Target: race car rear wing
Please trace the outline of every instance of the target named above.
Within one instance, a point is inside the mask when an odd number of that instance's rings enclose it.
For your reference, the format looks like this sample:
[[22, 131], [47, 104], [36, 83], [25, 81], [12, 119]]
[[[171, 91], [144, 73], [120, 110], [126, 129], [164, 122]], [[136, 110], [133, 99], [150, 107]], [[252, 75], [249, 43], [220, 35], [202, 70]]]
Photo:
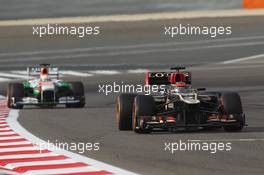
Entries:
[[[30, 66], [32, 67], [27, 67], [28, 80], [29, 79], [31, 78], [29, 77], [39, 77], [41, 72], [41, 68], [43, 67], [37, 66]], [[58, 79], [59, 77], [59, 71], [58, 67], [46, 67], [48, 70], [48, 74], [50, 78], [54, 78]]]
[[170, 84], [169, 79], [169, 77], [170, 73], [166, 72], [148, 72], [147, 74], [146, 72], [145, 81], [145, 85], [166, 85]]
[[[147, 72], [145, 78], [145, 85], [167, 85], [172, 84], [176, 82], [177, 82], [176, 76], [174, 76], [178, 73], [174, 72]], [[185, 71], [181, 71], [180, 74], [182, 74], [184, 76], [184, 80], [182, 80], [183, 81], [187, 84], [191, 84], [191, 72]]]

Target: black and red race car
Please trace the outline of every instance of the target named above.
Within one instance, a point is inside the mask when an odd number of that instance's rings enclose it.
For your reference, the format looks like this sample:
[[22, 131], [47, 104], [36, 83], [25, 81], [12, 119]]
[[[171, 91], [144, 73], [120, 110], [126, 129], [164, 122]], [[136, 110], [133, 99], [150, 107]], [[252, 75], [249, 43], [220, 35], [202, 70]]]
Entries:
[[129, 93], [131, 94], [122, 94], [118, 96], [116, 104], [116, 115], [119, 130], [133, 130], [137, 133], [148, 133], [159, 130], [170, 131], [174, 131], [181, 129], [191, 128], [196, 129], [217, 128], [222, 127], [227, 131], [241, 131], [245, 124], [245, 115], [243, 111], [241, 100], [239, 94], [235, 92], [225, 91], [207, 91], [203, 88], [196, 89], [192, 88], [192, 76], [191, 72], [185, 71], [185, 67], [174, 67], [171, 72], [157, 72], [147, 73], [145, 79], [145, 85], [151, 86], [156, 85], [163, 85], [164, 88], [158, 92], [150, 95]]

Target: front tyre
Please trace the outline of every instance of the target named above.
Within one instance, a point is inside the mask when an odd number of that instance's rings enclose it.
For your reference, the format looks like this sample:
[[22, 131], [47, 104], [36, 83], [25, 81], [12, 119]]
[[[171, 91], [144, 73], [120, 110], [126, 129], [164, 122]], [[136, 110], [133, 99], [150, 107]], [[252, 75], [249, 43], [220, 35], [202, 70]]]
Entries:
[[76, 108], [83, 108], [85, 105], [85, 97], [84, 86], [82, 82], [70, 82], [71, 86], [72, 94], [75, 100], [76, 99], [80, 101], [78, 103], [70, 104], [66, 104], [66, 107], [71, 108], [71, 107]]
[[223, 113], [226, 114], [236, 116], [236, 118], [237, 122], [235, 123], [229, 124], [224, 126], [224, 130], [228, 132], [237, 132], [242, 130], [245, 124], [245, 120], [244, 116], [243, 111], [241, 100], [239, 94], [234, 92], [226, 92], [221, 94], [221, 100], [223, 107]]
[[116, 104], [116, 117], [117, 121], [118, 129], [122, 131], [131, 130], [132, 130], [132, 111], [133, 107], [134, 99], [136, 96], [136, 94], [122, 94], [118, 96]]
[[[138, 95], [135, 99], [133, 107], [133, 123], [132, 128], [133, 126], [133, 131], [137, 133], [150, 133], [152, 129], [150, 128], [146, 128], [144, 122], [144, 116], [153, 116], [156, 114], [155, 103], [154, 99], [152, 96], [144, 95]], [[141, 120], [142, 118], [143, 120], [143, 121]]]

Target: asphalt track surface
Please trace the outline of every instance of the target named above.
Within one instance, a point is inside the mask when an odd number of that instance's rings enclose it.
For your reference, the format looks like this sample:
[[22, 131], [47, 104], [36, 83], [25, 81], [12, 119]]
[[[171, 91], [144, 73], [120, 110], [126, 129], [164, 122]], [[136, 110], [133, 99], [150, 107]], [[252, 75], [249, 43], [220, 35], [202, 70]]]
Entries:
[[[165, 133], [154, 133], [147, 135], [139, 135], [129, 131], [121, 132], [117, 130], [114, 110], [116, 93], [106, 96], [98, 91], [98, 84], [111, 84], [115, 81], [137, 84], [143, 82], [143, 74], [124, 74], [97, 76], [77, 79], [84, 81], [87, 103], [84, 109], [66, 109], [62, 108], [46, 109], [27, 108], [20, 111], [19, 122], [29, 131], [44, 140], [64, 142], [100, 142], [100, 152], [85, 152], [84, 155], [140, 174], [179, 174], [183, 175], [196, 174], [221, 174], [246, 175], [250, 174], [259, 175], [264, 171], [263, 163], [264, 159], [263, 151], [264, 125], [263, 117], [264, 97], [264, 58], [251, 59], [230, 64], [220, 64], [224, 61], [262, 54], [264, 50], [264, 24], [263, 17], [230, 18], [154, 21], [126, 23], [116, 23], [94, 24], [102, 26], [104, 31], [100, 37], [83, 39], [60, 37], [38, 38], [32, 35], [32, 29], [28, 27], [0, 27], [1, 68], [5, 70], [12, 69], [22, 69], [25, 65], [46, 61], [59, 65], [66, 69], [77, 70], [89, 70], [93, 69], [106, 70], [122, 70], [143, 68], [164, 69], [172, 65], [188, 65], [193, 72], [194, 86], [220, 90], [233, 90], [240, 93], [247, 118], [248, 127], [239, 133], [227, 133], [222, 130], [210, 131]], [[198, 25], [232, 25], [234, 34], [221, 38], [211, 39], [210, 37], [192, 36], [172, 39], [164, 35], [163, 30], [164, 25], [175, 25], [179, 23]], [[173, 142], [186, 141], [190, 139], [201, 140], [214, 140], [232, 143], [232, 150], [227, 152], [218, 152], [214, 154], [204, 151], [178, 151], [174, 154], [164, 151], [164, 142]], [[96, 48], [91, 50], [83, 50], [77, 53], [72, 51], [73, 48]], [[7, 83], [1, 83], [1, 89], [3, 93]], [[69, 50], [61, 53], [53, 52], [57, 50]]]
[[0, 20], [13, 19], [36, 18], [58, 17], [73, 16], [102, 15], [117, 14], [127, 14], [144, 13], [157, 12], [180, 11], [200, 10], [204, 10], [227, 9], [240, 9], [242, 6], [242, 0], [209, 0], [211, 1], [203, 0], [150, 0], [106, 0], [77, 0], [73, 1], [69, 0], [44, 0], [46, 1], [38, 0], [24, 0], [23, 2], [19, 0], [11, 0], [7, 1], [3, 0], [0, 0]]

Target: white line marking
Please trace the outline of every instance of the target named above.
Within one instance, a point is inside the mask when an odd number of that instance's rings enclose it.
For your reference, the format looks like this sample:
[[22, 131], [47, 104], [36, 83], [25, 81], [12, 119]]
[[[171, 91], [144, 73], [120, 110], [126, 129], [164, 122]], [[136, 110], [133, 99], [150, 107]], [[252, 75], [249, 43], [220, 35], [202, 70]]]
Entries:
[[0, 124], [0, 127], [9, 126], [6, 124]]
[[50, 165], [61, 164], [72, 163], [76, 163], [76, 162], [70, 159], [66, 159], [62, 160], [56, 160], [42, 161], [26, 162], [19, 163], [15, 163], [7, 164], [8, 165], [4, 167], [6, 168], [13, 169], [17, 167], [26, 166], [42, 165]]
[[[75, 153], [64, 150], [59, 150], [59, 149], [54, 151], [55, 153], [67, 156], [78, 162], [83, 162], [90, 165], [100, 169], [108, 171], [118, 175], [125, 175], [123, 174], [130, 175], [136, 175], [135, 173], [116, 167], [112, 165], [107, 164], [100, 161], [95, 160]], [[8, 115], [7, 122], [10, 127], [14, 129], [14, 131], [20, 134], [25, 138], [32, 142], [32, 143], [36, 143], [44, 145], [48, 145], [46, 144], [48, 143], [38, 138], [30, 133], [24, 128], [21, 126], [17, 120], [19, 116], [19, 110], [10, 110], [9, 117]], [[45, 174], [51, 172], [51, 170], [50, 169], [47, 173], [45, 171], [41, 171], [38, 173]], [[74, 172], [77, 172], [75, 171], [80, 169], [81, 168], [77, 168]], [[52, 174], [56, 174], [55, 169], [54, 171], [55, 173]], [[65, 173], [65, 168], [64, 171]], [[68, 168], [67, 171], [68, 173]], [[34, 172], [33, 170], [32, 173]]]
[[89, 71], [90, 73], [97, 74], [110, 75], [112, 75], [120, 73], [119, 71], [113, 70], [96, 70], [94, 71]]
[[[74, 59], [75, 58], [87, 59], [87, 57], [97, 57], [108, 56], [110, 60], [111, 59], [113, 59], [109, 57], [113, 56], [130, 55], [136, 55], [152, 53], [171, 52], [183, 51], [198, 50], [222, 48], [225, 48], [230, 47], [228, 48], [235, 47], [250, 46], [263, 45], [264, 41], [259, 41], [261, 42], [252, 42], [242, 43], [222, 44], [217, 45], [199, 46], [194, 47], [178, 48], [169, 48], [151, 49], [147, 49], [137, 50], [139, 49], [124, 51], [115, 51], [103, 53], [94, 53], [80, 54], [74, 55]], [[51, 56], [35, 57], [12, 59], [11, 58], [6, 60], [1, 59], [0, 62], [5, 63], [3, 62], [8, 62], [27, 61], [32, 61], [49, 60], [68, 59], [72, 59], [73, 56], [71, 55], [62, 56], [58, 55], [59, 56]]]
[[128, 70], [127, 73], [135, 74], [144, 73], [148, 72], [148, 70], [146, 69], [136, 69], [132, 70]]
[[[0, 153], [4, 152], [15, 151], [22, 151], [35, 150], [39, 150], [40, 152], [41, 154], [41, 152], [40, 148], [36, 147], [32, 147], [34, 146], [30, 147], [26, 147], [12, 148], [2, 148], [0, 149]], [[1, 159], [1, 155], [0, 157]]]
[[[0, 142], [1, 140], [5, 140], [18, 139], [22, 139], [24, 137], [18, 136], [9, 136], [7, 137], [0, 137]], [[0, 151], [1, 151], [1, 150], [0, 149]]]
[[13, 78], [22, 79], [27, 79], [27, 76], [19, 74], [13, 74], [0, 72], [0, 76], [3, 77]]
[[12, 81], [10, 80], [12, 79], [2, 78], [0, 77], [0, 82]]
[[7, 132], [3, 133], [0, 132], [0, 135], [7, 135], [12, 134], [16, 134], [16, 132], [12, 131], [11, 132]]
[[88, 77], [92, 76], [92, 74], [84, 73], [84, 72], [70, 71], [60, 71], [61, 74], [65, 75], [69, 75], [83, 77]]
[[27, 144], [31, 144], [31, 142], [27, 141], [22, 141], [18, 142], [14, 142], [4, 143], [0, 143], [0, 146], [15, 145]]
[[[229, 38], [219, 39], [201, 40], [197, 41], [197, 40], [193, 41], [177, 42], [156, 43], [135, 44], [133, 45], [125, 45], [117, 46], [119, 45], [113, 46], [106, 46], [87, 48], [72, 48], [68, 49], [52, 50], [31, 51], [13, 53], [0, 53], [0, 57], [4, 57], [2, 58], [5, 59], [9, 60], [10, 59], [5, 57], [13, 56], [11, 57], [18, 56], [25, 56], [48, 55], [52, 55], [64, 53], [75, 53], [74, 56], [76, 53], [94, 51], [111, 50], [132, 49], [147, 48], [168, 47], [182, 45], [208, 44], [212, 45], [210, 43], [224, 42], [226, 41], [230, 43], [230, 42], [234, 41], [253, 40], [257, 40], [264, 39], [264, 36], [248, 36], [246, 37], [241, 37]], [[14, 73], [24, 74], [28, 74], [27, 73], [26, 71], [14, 71]]]
[[[59, 169], [41, 170], [27, 171], [27, 172], [23, 174], [26, 175], [43, 175], [43, 174], [47, 175], [51, 174], [55, 175], [53, 174], [71, 173], [82, 172], [86, 172], [99, 171], [99, 170], [93, 167], [89, 166], [86, 167], [71, 168], [67, 168], [67, 170], [64, 168]], [[128, 174], [124, 174], [122, 175], [126, 175]]]
[[264, 16], [264, 10], [250, 10], [238, 9], [236, 10], [208, 10], [206, 11], [174, 12], [152, 13], [142, 14], [118, 15], [98, 16], [94, 16], [72, 17], [50, 18], [33, 19], [11, 20], [5, 20], [0, 22], [0, 26], [22, 26], [35, 25], [56, 24], [75, 24], [84, 23], [107, 22], [131, 22], [151, 20], [157, 20], [182, 19], [199, 18], [203, 18], [207, 17], [209, 18], [224, 17], [228, 17], [251, 16]]
[[0, 132], [7, 130], [8, 130], [12, 129], [9, 127], [7, 128], [0, 128]]
[[229, 64], [241, 62], [246, 61], [258, 59], [262, 59], [260, 58], [264, 59], [264, 54], [258, 54], [260, 55], [256, 55], [242, 58], [234, 59], [226, 61], [220, 62], [223, 64]]
[[10, 159], [15, 158], [13, 159], [22, 158], [32, 158], [41, 157], [54, 156], [58, 156], [58, 154], [50, 153], [44, 153], [40, 154], [20, 154], [14, 155], [0, 156], [0, 161], [6, 159]]
[[11, 73], [23, 75], [27, 75], [26, 76], [28, 75], [27, 71], [23, 71], [13, 70], [15, 71], [11, 71]]

